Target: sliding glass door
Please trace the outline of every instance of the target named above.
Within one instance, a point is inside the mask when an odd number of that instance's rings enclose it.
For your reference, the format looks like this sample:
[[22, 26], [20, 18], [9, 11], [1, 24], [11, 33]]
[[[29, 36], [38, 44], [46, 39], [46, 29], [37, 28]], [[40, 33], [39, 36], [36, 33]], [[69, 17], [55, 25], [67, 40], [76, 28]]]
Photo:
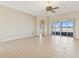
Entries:
[[68, 21], [70, 20], [66, 21], [56, 22], [52, 23], [52, 35], [58, 36], [62, 36], [73, 37], [73, 33], [74, 25], [74, 21], [70, 21], [72, 20]]
[[61, 31], [61, 22], [56, 22], [51, 25], [53, 25], [52, 28], [53, 30], [52, 31], [53, 35], [58, 35], [59, 36], [61, 32], [60, 29]]

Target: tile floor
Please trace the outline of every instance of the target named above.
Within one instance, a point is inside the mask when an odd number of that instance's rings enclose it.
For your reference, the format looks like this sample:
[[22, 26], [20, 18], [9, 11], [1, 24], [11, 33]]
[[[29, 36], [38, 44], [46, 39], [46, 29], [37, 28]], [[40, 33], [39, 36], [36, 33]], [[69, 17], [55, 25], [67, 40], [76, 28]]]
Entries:
[[38, 58], [36, 57], [41, 58], [78, 58], [79, 56], [79, 40], [68, 37], [61, 37], [57, 36], [47, 37], [43, 36], [45, 37], [39, 36], [41, 37], [34, 37], [19, 39], [9, 41], [3, 42], [0, 43], [0, 58], [27, 58], [25, 57], [30, 58], [28, 57], [33, 58]]

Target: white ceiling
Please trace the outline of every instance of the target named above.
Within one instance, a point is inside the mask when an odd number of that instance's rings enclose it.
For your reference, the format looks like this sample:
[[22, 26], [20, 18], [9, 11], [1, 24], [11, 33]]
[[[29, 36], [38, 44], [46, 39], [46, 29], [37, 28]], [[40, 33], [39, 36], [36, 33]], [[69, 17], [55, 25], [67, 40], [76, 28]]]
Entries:
[[[20, 11], [30, 14], [35, 16], [39, 16], [42, 15], [44, 10], [45, 10], [45, 6], [47, 5], [47, 1], [3, 1], [5, 2], [0, 2], [0, 4], [14, 9]], [[51, 13], [51, 15], [55, 15], [68, 12], [73, 11], [78, 11], [79, 9], [79, 2], [77, 1], [56, 1], [58, 2], [54, 1], [51, 1], [51, 3], [53, 7], [57, 6], [60, 8], [56, 10], [56, 13]]]

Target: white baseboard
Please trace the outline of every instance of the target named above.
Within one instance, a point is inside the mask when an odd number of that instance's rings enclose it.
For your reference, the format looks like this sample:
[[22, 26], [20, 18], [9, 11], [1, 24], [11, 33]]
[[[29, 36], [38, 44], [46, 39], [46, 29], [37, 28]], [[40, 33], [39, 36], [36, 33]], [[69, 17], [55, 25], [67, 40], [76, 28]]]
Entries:
[[32, 36], [27, 36], [29, 37], [25, 36], [21, 36], [19, 37], [15, 37], [11, 38], [1, 39], [0, 42], [3, 42], [13, 40], [24, 38], [34, 37]]

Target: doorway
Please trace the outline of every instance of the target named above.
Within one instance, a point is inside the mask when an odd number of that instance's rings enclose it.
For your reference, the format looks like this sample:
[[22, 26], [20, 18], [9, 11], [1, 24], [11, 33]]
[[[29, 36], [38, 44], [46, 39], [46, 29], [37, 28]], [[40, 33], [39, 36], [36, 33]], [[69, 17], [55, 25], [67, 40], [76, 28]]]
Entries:
[[45, 34], [45, 22], [46, 21], [42, 20], [40, 22], [40, 32], [41, 30], [40, 34], [44, 36]]

